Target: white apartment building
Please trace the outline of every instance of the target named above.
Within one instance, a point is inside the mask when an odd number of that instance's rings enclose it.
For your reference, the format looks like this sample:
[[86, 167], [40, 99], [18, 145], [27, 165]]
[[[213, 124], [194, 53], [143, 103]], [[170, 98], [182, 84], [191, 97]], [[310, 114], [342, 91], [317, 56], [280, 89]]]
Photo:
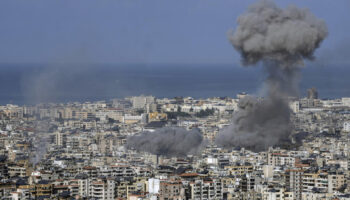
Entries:
[[201, 180], [197, 180], [191, 183], [190, 182], [191, 192], [191, 199], [222, 199], [223, 197], [222, 185], [220, 180], [212, 179], [214, 180], [207, 181]]
[[346, 121], [348, 122], [344, 122], [343, 127], [343, 131], [348, 132], [350, 132], [350, 121]]
[[146, 104], [150, 104], [155, 102], [155, 97], [151, 96], [139, 96], [135, 97], [132, 97], [131, 99], [133, 108], [137, 109], [141, 109], [145, 108]]
[[278, 153], [273, 153], [269, 152], [268, 155], [268, 165], [275, 166], [290, 166], [290, 167], [294, 166], [295, 162], [295, 158], [286, 154]]

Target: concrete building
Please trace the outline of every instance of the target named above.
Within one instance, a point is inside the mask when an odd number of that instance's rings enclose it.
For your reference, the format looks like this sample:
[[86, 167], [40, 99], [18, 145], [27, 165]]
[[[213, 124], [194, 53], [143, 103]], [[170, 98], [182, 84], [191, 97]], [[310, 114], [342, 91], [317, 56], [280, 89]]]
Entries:
[[303, 185], [303, 170], [297, 169], [288, 169], [290, 170], [286, 170], [285, 178], [286, 186], [286, 190], [289, 191], [293, 192], [293, 195], [296, 200], [300, 200], [302, 199]]
[[136, 97], [132, 97], [131, 99], [133, 108], [136, 109], [145, 109], [147, 104], [151, 104], [155, 102], [155, 97], [151, 96], [138, 96]]

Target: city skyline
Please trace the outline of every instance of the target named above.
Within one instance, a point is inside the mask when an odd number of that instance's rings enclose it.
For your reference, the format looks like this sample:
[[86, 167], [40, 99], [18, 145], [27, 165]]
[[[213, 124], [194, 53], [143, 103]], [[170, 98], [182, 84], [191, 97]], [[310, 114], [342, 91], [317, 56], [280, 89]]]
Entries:
[[342, 0], [333, 5], [324, 0], [314, 1], [269, 0], [243, 1], [182, 0], [176, 1], [154, 0], [117, 1], [77, 0], [29, 1], [19, 0], [0, 1], [0, 95], [0, 200], [262, 200], [350, 200], [350, 72], [349, 39], [350, 23], [349, 2]]

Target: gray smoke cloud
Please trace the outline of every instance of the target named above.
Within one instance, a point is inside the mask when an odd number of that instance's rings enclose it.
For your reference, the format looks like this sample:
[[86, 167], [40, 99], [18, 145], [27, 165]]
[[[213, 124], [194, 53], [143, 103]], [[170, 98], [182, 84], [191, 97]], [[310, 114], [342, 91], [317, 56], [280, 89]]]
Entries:
[[229, 32], [229, 38], [235, 49], [241, 53], [243, 60], [243, 64], [250, 65], [255, 64], [260, 61], [267, 60], [278, 62], [281, 67], [295, 67], [303, 63], [303, 59], [313, 59], [313, 55], [314, 51], [328, 34], [327, 27], [324, 21], [317, 18], [307, 9], [301, 9], [294, 6], [290, 6], [285, 9], [278, 8], [272, 1], [262, 0], [250, 6], [247, 12], [239, 17], [237, 21], [238, 26], [234, 32], [232, 31]]
[[193, 129], [189, 131], [183, 128], [175, 127], [167, 127], [158, 129], [153, 132], [146, 131], [127, 138], [127, 142], [126, 147], [130, 149], [134, 149], [138, 151], [142, 151], [147, 152], [158, 155], [173, 156], [185, 156], [191, 154], [195, 154], [199, 151], [201, 147], [203, 142], [203, 138], [201, 133], [197, 130]]
[[42, 160], [45, 156], [48, 150], [48, 146], [50, 135], [48, 134], [50, 126], [49, 121], [37, 121], [33, 124], [35, 124], [35, 130], [32, 141], [33, 147], [31, 154], [30, 161], [33, 165], [33, 167], [42, 161]]
[[48, 138], [42, 135], [41, 135], [36, 138], [37, 142], [37, 143], [33, 145], [35, 146], [33, 154], [30, 158], [30, 162], [31, 162], [33, 166], [37, 165], [44, 157], [45, 156], [47, 152]]
[[290, 109], [288, 104], [284, 99], [274, 96], [269, 96], [263, 99], [248, 96], [239, 101], [238, 107], [239, 111], [235, 113], [233, 117], [233, 123], [229, 126], [220, 131], [220, 132], [216, 138], [216, 143], [220, 146], [227, 148], [237, 147], [237, 146], [256, 151], [261, 151], [265, 150], [269, 147], [280, 143], [284, 140], [287, 139], [290, 134], [292, 126], [290, 122]]
[[306, 9], [301, 9], [294, 6], [290, 6], [285, 9], [278, 8], [272, 1], [261, 0], [249, 7], [248, 11], [239, 17], [237, 21], [238, 25], [235, 31], [229, 31], [229, 39], [235, 49], [241, 54], [243, 66], [253, 66], [261, 62], [267, 75], [264, 85], [265, 98], [261, 99], [253, 97], [247, 97], [239, 101], [238, 109], [234, 114], [232, 124], [220, 132], [216, 138], [216, 143], [221, 146], [230, 148], [236, 146], [244, 147], [254, 151], [260, 151], [265, 150], [270, 146], [278, 145], [287, 139], [291, 132], [292, 126], [290, 119], [290, 110], [288, 102], [288, 97], [298, 95], [299, 72], [301, 67], [306, 59], [312, 60], [314, 52], [319, 46], [328, 33], [324, 21], [317, 18]]

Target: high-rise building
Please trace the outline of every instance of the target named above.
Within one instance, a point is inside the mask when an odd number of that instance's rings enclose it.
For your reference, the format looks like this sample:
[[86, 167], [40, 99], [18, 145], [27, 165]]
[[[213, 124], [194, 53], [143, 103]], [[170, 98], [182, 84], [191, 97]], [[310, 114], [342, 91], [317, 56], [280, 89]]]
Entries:
[[65, 133], [58, 132], [54, 135], [56, 136], [56, 140], [55, 141], [57, 146], [66, 146], [66, 140], [67, 138]]
[[287, 191], [293, 192], [293, 196], [294, 196], [296, 200], [301, 200], [302, 198], [302, 182], [303, 170], [297, 169], [289, 169], [291, 170], [286, 170], [286, 180], [285, 178], [286, 183], [286, 187]]
[[147, 104], [151, 104], [155, 102], [155, 98], [152, 96], [139, 96], [137, 97], [132, 97], [132, 104], [133, 108], [138, 109], [144, 109]]
[[222, 199], [223, 197], [223, 193], [222, 188], [221, 181], [220, 181], [216, 179], [211, 179], [213, 180], [194, 180], [196, 181], [190, 183], [191, 197], [191, 199]]

